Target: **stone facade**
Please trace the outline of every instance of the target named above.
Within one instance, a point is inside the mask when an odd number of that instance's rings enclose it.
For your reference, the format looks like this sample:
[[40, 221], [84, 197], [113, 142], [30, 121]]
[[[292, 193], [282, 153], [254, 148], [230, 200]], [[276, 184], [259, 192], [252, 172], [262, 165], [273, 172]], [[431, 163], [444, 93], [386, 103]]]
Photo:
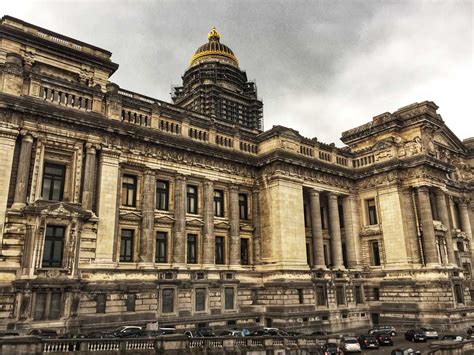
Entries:
[[433, 324], [454, 328], [473, 322], [472, 277], [472, 224], [474, 220], [473, 187], [474, 139], [461, 141], [448, 129], [433, 102], [418, 103], [374, 117], [370, 123], [342, 133], [343, 149], [303, 137], [293, 129], [277, 126], [266, 131], [244, 126], [119, 88], [108, 79], [119, 66], [111, 61], [110, 52], [7, 16], [0, 23], [0, 327], [22, 329], [50, 327], [66, 330], [108, 328], [123, 324], [153, 322], [185, 328], [204, 325], [220, 327], [243, 324], [334, 329], [363, 327], [378, 322], [396, 324]]

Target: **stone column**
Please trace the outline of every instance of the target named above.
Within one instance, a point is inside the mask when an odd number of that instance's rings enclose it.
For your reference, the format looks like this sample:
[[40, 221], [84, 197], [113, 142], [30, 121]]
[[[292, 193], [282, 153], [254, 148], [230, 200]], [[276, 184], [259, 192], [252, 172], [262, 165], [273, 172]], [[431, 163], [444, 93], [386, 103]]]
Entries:
[[96, 149], [89, 142], [86, 146], [86, 158], [84, 176], [84, 181], [82, 197], [82, 205], [83, 209], [88, 210], [92, 210], [93, 200], [94, 187], [95, 183], [96, 163]]
[[419, 204], [419, 213], [422, 226], [423, 234], [423, 241], [424, 257], [425, 263], [427, 267], [439, 265], [434, 227], [430, 202], [429, 194], [429, 190], [427, 186], [422, 186], [417, 189], [418, 200]]
[[20, 154], [18, 166], [16, 182], [14, 200], [13, 204], [12, 209], [23, 209], [26, 205], [26, 201], [28, 184], [30, 168], [33, 138], [31, 135], [27, 134], [22, 137]]
[[138, 260], [142, 263], [153, 263], [154, 237], [154, 212], [155, 208], [156, 182], [155, 173], [151, 170], [147, 169], [144, 174], [144, 178], [142, 192], [142, 225], [139, 246], [139, 255]]
[[408, 255], [410, 263], [416, 264], [420, 264], [421, 262], [419, 241], [417, 223], [416, 221], [417, 217], [415, 213], [414, 196], [412, 188], [406, 188], [401, 192], [400, 199], [403, 210], [402, 216], [405, 233], [405, 237], [406, 243], [408, 250]]
[[117, 235], [118, 209], [119, 200], [118, 195], [119, 169], [119, 162], [120, 152], [109, 149], [102, 149], [100, 159], [100, 175], [98, 189], [98, 196], [97, 213], [99, 218], [97, 234], [96, 249], [96, 262], [101, 263], [111, 263], [115, 254], [114, 244], [115, 236]]
[[448, 258], [451, 265], [456, 266], [456, 261], [454, 251], [452, 235], [451, 228], [451, 224], [449, 220], [448, 208], [447, 206], [445, 193], [440, 189], [436, 189], [435, 193], [436, 197], [436, 201], [439, 217], [444, 226], [446, 227], [445, 236], [447, 247]]
[[204, 222], [203, 231], [203, 264], [211, 265], [215, 265], [215, 246], [214, 223], [214, 185], [212, 181], [205, 181], [203, 185], [203, 218]]
[[175, 220], [174, 224], [173, 253], [173, 263], [185, 263], [186, 233], [186, 179], [183, 175], [178, 175], [175, 179], [174, 204], [174, 216]]
[[348, 268], [355, 268], [359, 266], [361, 261], [360, 243], [359, 236], [359, 212], [357, 204], [357, 200], [356, 196], [352, 195], [348, 195], [343, 198], [343, 207], [344, 223], [345, 231], [346, 247]]
[[333, 193], [329, 193], [328, 198], [329, 225], [330, 229], [331, 241], [332, 264], [334, 269], [343, 269], [344, 267], [343, 263], [341, 235], [339, 219], [338, 200], [337, 195]]
[[241, 261], [240, 258], [240, 222], [239, 218], [238, 197], [238, 187], [234, 185], [229, 187], [229, 208], [230, 238], [230, 265], [239, 265]]
[[312, 245], [313, 247], [313, 267], [320, 269], [326, 269], [324, 257], [324, 248], [322, 228], [321, 212], [320, 203], [320, 194], [317, 190], [311, 189], [310, 194], [310, 200], [311, 222], [311, 230], [313, 241]]
[[470, 242], [471, 256], [471, 272], [474, 272], [474, 270], [472, 265], [474, 265], [474, 243], [472, 237], [472, 230], [470, 222], [468, 207], [468, 202], [464, 199], [463, 199], [459, 201], [459, 211], [460, 215], [461, 229], [467, 236]]
[[261, 243], [260, 226], [259, 203], [259, 192], [255, 190], [252, 193], [252, 221], [254, 229], [253, 238], [253, 264], [261, 264]]

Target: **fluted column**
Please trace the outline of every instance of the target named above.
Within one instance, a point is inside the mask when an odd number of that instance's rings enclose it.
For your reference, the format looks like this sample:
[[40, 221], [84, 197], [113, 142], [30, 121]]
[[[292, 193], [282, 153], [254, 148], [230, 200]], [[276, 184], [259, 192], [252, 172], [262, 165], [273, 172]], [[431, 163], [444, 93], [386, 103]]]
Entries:
[[254, 229], [253, 238], [253, 264], [261, 264], [261, 239], [260, 226], [259, 203], [259, 191], [252, 191], [252, 221]]
[[82, 197], [82, 207], [86, 210], [92, 210], [93, 200], [93, 194], [95, 181], [96, 165], [96, 149], [90, 144], [86, 144], [86, 158], [84, 176], [84, 181]]
[[175, 180], [174, 203], [174, 216], [175, 220], [174, 225], [173, 252], [173, 263], [185, 263], [186, 233], [186, 179], [184, 176], [178, 175]]
[[436, 201], [439, 217], [443, 225], [446, 227], [445, 236], [447, 247], [448, 258], [451, 265], [456, 265], [453, 243], [452, 234], [451, 229], [452, 231], [451, 225], [449, 219], [448, 209], [446, 201], [446, 196], [444, 192], [440, 189], [436, 189], [435, 196], [436, 194]]
[[203, 218], [204, 222], [203, 231], [203, 264], [215, 264], [215, 246], [214, 223], [214, 207], [213, 203], [214, 193], [214, 185], [212, 181], [206, 181], [203, 185]]
[[14, 198], [13, 209], [22, 209], [26, 204], [27, 191], [29, 176], [33, 139], [32, 135], [27, 134], [22, 137], [20, 154], [16, 180], [15, 193]]
[[353, 195], [348, 195], [343, 198], [343, 211], [344, 219], [345, 235], [347, 256], [347, 260], [348, 268], [355, 268], [359, 266], [361, 259], [360, 247], [359, 234], [359, 213], [357, 203], [357, 198]]
[[[471, 265], [474, 265], [474, 243], [472, 239], [472, 227], [470, 223], [469, 213], [468, 209], [468, 205], [467, 201], [463, 199], [459, 203], [459, 208], [461, 227], [462, 231], [466, 234], [470, 242], [471, 258]], [[471, 266], [471, 272], [473, 272], [474, 273], [474, 271]]]
[[311, 223], [311, 230], [313, 241], [312, 245], [313, 247], [313, 267], [316, 268], [325, 269], [326, 267], [324, 257], [324, 248], [322, 226], [321, 214], [320, 201], [320, 194], [317, 190], [311, 189], [310, 194], [310, 201]]
[[333, 193], [329, 193], [328, 197], [328, 201], [329, 223], [331, 239], [331, 244], [332, 262], [333, 268], [338, 269], [343, 269], [344, 267], [343, 263], [341, 235], [339, 219], [338, 200], [337, 195]]
[[424, 186], [417, 188], [418, 201], [419, 203], [419, 213], [421, 221], [423, 233], [423, 241], [424, 257], [426, 266], [435, 266], [439, 265], [439, 262], [436, 245], [436, 241], [434, 228], [428, 188]]
[[230, 253], [229, 251], [231, 265], [237, 265], [241, 263], [240, 256], [240, 228], [238, 198], [238, 187], [233, 185], [229, 190], [229, 212], [230, 234]]
[[144, 174], [144, 178], [142, 192], [142, 227], [139, 245], [139, 262], [144, 263], [153, 263], [154, 237], [154, 218], [156, 187], [156, 180], [155, 173], [151, 170], [146, 170]]

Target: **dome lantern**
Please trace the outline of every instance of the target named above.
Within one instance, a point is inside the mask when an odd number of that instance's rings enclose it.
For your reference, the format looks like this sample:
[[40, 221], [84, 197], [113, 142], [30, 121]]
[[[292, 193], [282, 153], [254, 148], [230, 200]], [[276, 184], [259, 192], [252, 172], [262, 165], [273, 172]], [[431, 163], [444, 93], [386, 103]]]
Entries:
[[238, 68], [238, 61], [233, 52], [229, 47], [224, 44], [220, 43], [220, 35], [214, 26], [208, 34], [208, 42], [200, 46], [196, 51], [191, 59], [190, 64], [192, 66], [205, 62], [211, 62], [215, 61], [227, 64], [229, 64]]

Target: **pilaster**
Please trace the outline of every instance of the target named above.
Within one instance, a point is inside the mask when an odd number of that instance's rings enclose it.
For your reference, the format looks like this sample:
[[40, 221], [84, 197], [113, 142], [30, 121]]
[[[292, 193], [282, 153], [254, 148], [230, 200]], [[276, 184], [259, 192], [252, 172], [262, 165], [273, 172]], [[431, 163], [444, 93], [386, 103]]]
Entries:
[[15, 190], [14, 201], [12, 208], [18, 210], [23, 208], [26, 206], [26, 202], [28, 182], [30, 169], [31, 155], [32, 151], [33, 137], [29, 134], [25, 133], [22, 137], [21, 141], [21, 145], [16, 182]]

